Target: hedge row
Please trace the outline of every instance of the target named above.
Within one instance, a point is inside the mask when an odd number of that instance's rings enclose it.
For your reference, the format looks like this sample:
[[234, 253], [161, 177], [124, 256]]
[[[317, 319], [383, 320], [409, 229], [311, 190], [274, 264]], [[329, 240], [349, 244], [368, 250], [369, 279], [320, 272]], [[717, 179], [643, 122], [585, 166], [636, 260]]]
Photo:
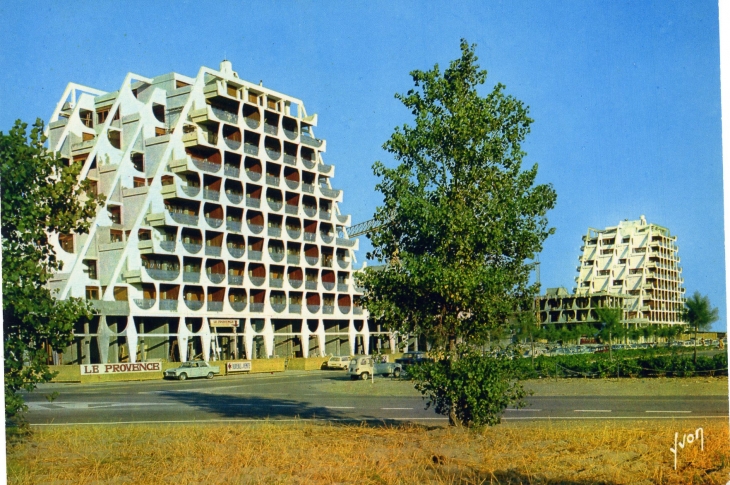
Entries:
[[696, 365], [692, 353], [670, 353], [650, 352], [637, 355], [635, 352], [614, 352], [612, 360], [608, 353], [600, 354], [584, 354], [547, 357], [537, 357], [534, 361], [534, 368], [532, 359], [526, 358], [517, 359], [513, 361], [518, 379], [548, 377], [654, 377], [728, 376], [728, 361], [726, 352], [711, 356], [697, 356]]

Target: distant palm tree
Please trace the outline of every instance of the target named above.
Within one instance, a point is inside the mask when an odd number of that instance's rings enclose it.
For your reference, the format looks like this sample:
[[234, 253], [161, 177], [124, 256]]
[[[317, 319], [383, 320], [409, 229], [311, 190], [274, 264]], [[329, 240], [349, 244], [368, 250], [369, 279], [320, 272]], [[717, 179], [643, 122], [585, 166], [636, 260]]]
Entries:
[[705, 331], [710, 329], [712, 323], [719, 319], [719, 313], [718, 308], [712, 307], [708, 296], [702, 296], [697, 290], [693, 295], [685, 301], [685, 307], [682, 314], [683, 320], [689, 324], [694, 330], [695, 335], [694, 344], [694, 361], [696, 364], [697, 354], [697, 334], [699, 330]]

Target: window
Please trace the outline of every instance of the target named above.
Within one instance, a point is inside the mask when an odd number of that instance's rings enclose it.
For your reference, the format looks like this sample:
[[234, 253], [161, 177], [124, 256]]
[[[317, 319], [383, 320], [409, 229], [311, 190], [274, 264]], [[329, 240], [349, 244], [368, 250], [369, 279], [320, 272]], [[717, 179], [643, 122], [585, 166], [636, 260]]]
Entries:
[[99, 288], [94, 286], [87, 286], [86, 289], [86, 299], [89, 300], [99, 300]]
[[61, 248], [65, 251], [69, 253], [74, 253], [74, 246], [73, 235], [60, 234], [59, 237], [59, 241]]
[[117, 301], [127, 301], [128, 299], [128, 294], [127, 287], [114, 287], [114, 300]]
[[97, 111], [97, 120], [98, 124], [102, 124], [105, 123], [110, 111], [110, 107], [104, 107], [106, 108], [102, 108]]
[[619, 259], [619, 264], [625, 264], [627, 263], [627, 259]]
[[111, 220], [114, 224], [121, 224], [121, 207], [119, 206], [109, 206], [108, 209], [109, 216]]
[[86, 266], [86, 270], [85, 271], [90, 279], [94, 279], [94, 280], [98, 279], [97, 276], [97, 265], [95, 260], [88, 260], [88, 259], [83, 261], [84, 265]]
[[110, 243], [118, 243], [123, 242], [123, 232], [119, 230], [110, 230]]
[[146, 181], [144, 178], [138, 177], [134, 177], [133, 180], [133, 186], [134, 188], [145, 187], [146, 185]]

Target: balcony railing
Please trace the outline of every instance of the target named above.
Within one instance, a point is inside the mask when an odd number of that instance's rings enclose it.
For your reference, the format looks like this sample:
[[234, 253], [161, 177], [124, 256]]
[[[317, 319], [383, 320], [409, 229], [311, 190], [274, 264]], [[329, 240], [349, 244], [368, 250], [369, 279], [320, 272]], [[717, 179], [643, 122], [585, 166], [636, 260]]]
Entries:
[[200, 279], [200, 272], [183, 271], [183, 282], [190, 283], [198, 283]]
[[258, 198], [248, 197], [247, 196], [245, 200], [245, 204], [247, 207], [256, 208], [260, 208], [260, 206], [261, 200]]
[[195, 300], [189, 300], [185, 299], [184, 301], [186, 305], [190, 310], [195, 310], [193, 311], [199, 310], [201, 309], [203, 305], [203, 301]]
[[253, 129], [255, 129], [259, 127], [260, 123], [260, 121], [249, 117], [244, 117], [244, 120], [247, 126]]
[[267, 184], [273, 186], [278, 187], [280, 183], [280, 177], [272, 175], [267, 174], [265, 179]]
[[271, 288], [283, 288], [283, 284], [284, 280], [281, 278], [270, 278], [269, 280], [269, 284]]
[[243, 275], [235, 275], [229, 274], [228, 277], [228, 284], [231, 285], [242, 285], [243, 283]]
[[295, 279], [289, 278], [289, 280], [288, 280], [291, 287], [295, 288], [299, 288], [302, 286], [303, 280], [299, 279]]
[[332, 266], [332, 259], [331, 257], [327, 258], [323, 255], [322, 260], [322, 266], [327, 268], [331, 268]]
[[179, 270], [166, 270], [145, 268], [146, 271], [150, 278], [157, 280], [164, 281], [171, 281], [177, 278], [179, 274]]
[[289, 304], [289, 312], [292, 313], [297, 314], [301, 314], [301, 304]]
[[208, 301], [207, 304], [207, 310], [210, 311], [219, 312], [223, 311], [223, 301]]
[[337, 214], [336, 217], [337, 221], [343, 224], [347, 223], [348, 219], [348, 216], [346, 215], [342, 216], [344, 215]]
[[199, 170], [211, 173], [217, 173], [221, 168], [221, 164], [213, 163], [195, 158], [192, 158], [193, 163]]
[[205, 219], [209, 226], [216, 228], [220, 227], [223, 223], [223, 219], [215, 218], [207, 216], [205, 216]]
[[219, 120], [227, 122], [235, 125], [238, 124], [238, 115], [234, 113], [215, 107], [211, 106], [211, 110], [212, 110], [214, 114]]
[[262, 175], [261, 172], [257, 172], [252, 170], [246, 169], [246, 174], [247, 176], [250, 180], [255, 182], [260, 180]]
[[303, 132], [301, 137], [300, 139], [302, 144], [308, 146], [316, 148], [322, 147], [323, 141], [312, 137], [304, 132]]
[[138, 308], [145, 310], [147, 310], [153, 307], [156, 301], [155, 299], [134, 299], [134, 301]]
[[195, 254], [199, 252], [202, 248], [202, 244], [191, 243], [183, 242], [182, 244], [185, 249], [189, 252], [193, 254]]
[[296, 254], [287, 254], [287, 264], [299, 265], [300, 261], [300, 256]]
[[274, 211], [278, 211], [282, 209], [283, 203], [279, 201], [272, 199], [267, 199], [267, 203], [272, 210]]
[[316, 166], [319, 172], [324, 174], [328, 174], [332, 171], [333, 165], [323, 164], [324, 163], [320, 163]]
[[243, 199], [243, 193], [226, 192], [226, 195], [229, 201], [234, 204], [239, 204]]
[[278, 313], [279, 313], [283, 312], [286, 308], [287, 305], [284, 303], [271, 303], [271, 306], [274, 311]]
[[270, 251], [269, 254], [272, 260], [276, 262], [280, 262], [284, 259], [285, 253], [282, 251], [278, 252], [274, 251]]
[[225, 145], [226, 143], [227, 147], [233, 150], [237, 150], [241, 147], [241, 142], [230, 138], [224, 137]]
[[228, 231], [237, 232], [241, 232], [242, 228], [242, 222], [240, 221], [228, 220], [226, 222], [226, 226]]
[[281, 151], [269, 149], [270, 148], [265, 148], [268, 157], [273, 160], [278, 160], [281, 156]]
[[209, 256], [211, 256], [220, 257], [221, 253], [221, 246], [207, 245], [206, 244], [205, 250], [205, 254]]
[[296, 131], [289, 130], [284, 128], [283, 130], [286, 137], [292, 140], [296, 139], [298, 135], [298, 132]]
[[334, 234], [328, 233], [324, 233], [320, 232], [320, 236], [323, 241], [324, 242], [329, 244], [330, 243], [334, 240]]
[[307, 304], [307, 310], [311, 313], [316, 313], [319, 311], [320, 307], [320, 305], [317, 305]]
[[337, 286], [337, 291], [340, 292], [347, 292], [349, 289], [349, 285], [346, 283], [338, 283]]
[[275, 135], [277, 135], [278, 131], [278, 130], [277, 126], [268, 124], [269, 123], [265, 123], [264, 126], [264, 132], [268, 134]]
[[215, 190], [205, 189], [203, 189], [203, 198], [207, 200], [216, 201], [218, 201], [220, 197], [220, 192]]
[[312, 232], [308, 232], [306, 231], [305, 230], [303, 239], [306, 241], [315, 242], [316, 240], [316, 233]]
[[266, 279], [265, 277], [253, 276], [249, 276], [249, 278], [252, 284], [256, 286], [261, 286], [265, 283]]
[[293, 229], [287, 228], [287, 233], [291, 239], [297, 239], [299, 238], [301, 234], [301, 230], [299, 229]]
[[307, 263], [311, 265], [315, 265], [318, 263], [319, 259], [318, 257], [310, 256], [305, 256], [305, 259]]
[[285, 178], [285, 182], [288, 187], [294, 190], [295, 188], [296, 190], [299, 185], [299, 181], [297, 180], [293, 180]]
[[159, 309], [162, 311], [177, 311], [178, 304], [178, 300], [166, 299], [161, 299], [159, 303]]
[[303, 182], [302, 185], [302, 191], [306, 193], [313, 194], [314, 194], [315, 190], [315, 188], [313, 184], [311, 184]]
[[297, 215], [298, 213], [298, 206], [294, 205], [286, 204], [285, 207], [285, 213], [293, 215]]
[[305, 289], [312, 290], [316, 290], [318, 286], [318, 282], [316, 281], [306, 281], [305, 284]]
[[231, 177], [238, 178], [240, 175], [240, 168], [234, 166], [229, 164], [224, 164], [224, 175]]
[[248, 254], [248, 259], [252, 260], [253, 261], [261, 261], [262, 259], [262, 255], [263, 255], [262, 251], [258, 251], [249, 249]]
[[324, 305], [322, 308], [323, 315], [324, 314], [334, 314], [334, 306], [328, 305]]
[[296, 164], [296, 156], [290, 155], [285, 153], [284, 156], [283, 161], [284, 163], [293, 166], [297, 165]]
[[191, 186], [187, 185], [182, 185], [181, 187], [184, 193], [190, 197], [195, 197], [199, 194], [200, 190], [200, 187]]
[[316, 215], [317, 211], [316, 207], [315, 207], [304, 205], [303, 210], [306, 215], [310, 217], [314, 217]]
[[262, 302], [252, 302], [250, 305], [250, 311], [253, 313], [262, 313], [264, 309], [264, 303]]
[[344, 269], [348, 267], [349, 263], [349, 261], [342, 259], [337, 259], [337, 264], [338, 262], [339, 267]]
[[344, 314], [348, 314], [350, 311], [351, 307], [349, 306], [345, 306], [339, 305], [338, 308], [340, 312]]
[[339, 190], [334, 190], [326, 187], [320, 186], [320, 192], [326, 197], [336, 199], [339, 195], [341, 191]]
[[245, 310], [246, 306], [246, 302], [244, 301], [229, 301], [231, 308], [235, 311], [241, 312], [241, 311]]
[[349, 239], [341, 238], [337, 237], [339, 238], [336, 238], [336, 246], [351, 247], [349, 248], [354, 247], [357, 240], [353, 239]]
[[239, 258], [243, 256], [245, 253], [245, 248], [243, 247], [228, 246], [227, 248], [230, 255], [235, 258]]
[[354, 308], [353, 306], [353, 314], [357, 315], [361, 315], [363, 314], [363, 310], [362, 307], [355, 306]]
[[244, 143], [244, 152], [247, 154], [254, 155], [258, 155], [259, 149], [257, 145], [249, 144], [251, 143]]
[[162, 240], [164, 241], [160, 241], [160, 245], [161, 249], [162, 249], [169, 252], [174, 252], [175, 250], [176, 245], [176, 241]]
[[281, 227], [271, 226], [267, 228], [267, 232], [269, 236], [274, 237], [281, 237], [281, 233], [282, 233]]
[[249, 229], [249, 230], [255, 234], [259, 234], [263, 231], [264, 227], [263, 225], [255, 224], [248, 222], [247, 221], [247, 225]]
[[302, 162], [307, 169], [314, 169], [315, 165], [316, 165], [316, 161], [311, 159], [303, 158], [302, 157]]
[[225, 274], [223, 273], [219, 273], [207, 272], [206, 274], [208, 278], [212, 283], [217, 284], [221, 283], [225, 278]]
[[176, 212], [169, 212], [170, 216], [176, 223], [188, 225], [197, 226], [199, 217], [195, 215], [188, 214]]
[[321, 220], [325, 220], [329, 221], [331, 218], [331, 212], [320, 210], [319, 213], [319, 217]]
[[323, 281], [322, 284], [324, 288], [328, 291], [332, 290], [335, 286], [335, 284], [336, 283], [332, 282]]

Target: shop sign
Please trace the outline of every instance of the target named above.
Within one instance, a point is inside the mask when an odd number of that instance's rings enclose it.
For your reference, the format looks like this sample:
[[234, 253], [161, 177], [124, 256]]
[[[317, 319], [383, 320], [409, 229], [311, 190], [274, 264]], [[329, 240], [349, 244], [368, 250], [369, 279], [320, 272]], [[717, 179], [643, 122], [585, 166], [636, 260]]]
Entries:
[[235, 319], [210, 319], [209, 322], [210, 327], [231, 327], [235, 328], [239, 327], [239, 320]]
[[81, 375], [115, 374], [138, 372], [162, 372], [162, 366], [160, 362], [145, 362], [143, 363], [129, 363], [107, 364], [102, 364], [80, 365], [80, 371]]
[[251, 361], [245, 362], [228, 362], [226, 365], [226, 369], [228, 373], [235, 372], [242, 372], [251, 371]]

